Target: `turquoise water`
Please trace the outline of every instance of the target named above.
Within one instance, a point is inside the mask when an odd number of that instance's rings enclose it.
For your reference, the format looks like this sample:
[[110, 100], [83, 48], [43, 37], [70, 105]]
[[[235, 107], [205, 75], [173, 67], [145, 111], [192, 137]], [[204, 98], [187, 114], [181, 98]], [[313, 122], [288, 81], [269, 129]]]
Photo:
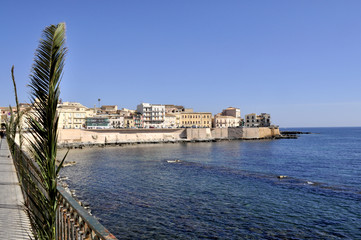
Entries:
[[[207, 143], [140, 145], [125, 147], [93, 148], [78, 150], [71, 150], [67, 160], [75, 160], [78, 164], [72, 167], [63, 168], [61, 175], [69, 177], [68, 183], [71, 189], [75, 189], [78, 196], [90, 204], [93, 214], [115, 235], [120, 239], [286, 239], [361, 239], [361, 128], [315, 128], [297, 130], [314, 132], [318, 134], [301, 135], [299, 139], [267, 140], [257, 141], [228, 141]], [[278, 175], [287, 175], [286, 179], [277, 179]], [[169, 162], [176, 159], [180, 162]]]

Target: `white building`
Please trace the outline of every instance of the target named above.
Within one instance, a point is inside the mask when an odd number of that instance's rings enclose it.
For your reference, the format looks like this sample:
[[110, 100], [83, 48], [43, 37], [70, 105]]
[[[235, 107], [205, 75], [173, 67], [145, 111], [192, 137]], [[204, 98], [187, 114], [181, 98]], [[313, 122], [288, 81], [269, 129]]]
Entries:
[[109, 115], [109, 119], [110, 123], [109, 123], [111, 128], [123, 128], [124, 126], [124, 116], [117, 115], [113, 114], [114, 115]]
[[165, 127], [168, 128], [174, 128], [178, 127], [176, 125], [176, 115], [170, 114], [165, 114]]
[[213, 123], [213, 127], [217, 128], [221, 128], [236, 127], [240, 126], [241, 120], [242, 119], [232, 116], [224, 116], [220, 114], [218, 114], [214, 116]]
[[143, 117], [144, 127], [147, 128], [165, 128], [165, 106], [160, 104], [141, 103], [141, 104], [137, 106], [137, 112], [139, 112]]
[[229, 107], [225, 109], [223, 109], [222, 113], [219, 113], [214, 116], [213, 121], [213, 127], [218, 128], [238, 127], [241, 126], [242, 119], [241, 118], [241, 112], [239, 108]]

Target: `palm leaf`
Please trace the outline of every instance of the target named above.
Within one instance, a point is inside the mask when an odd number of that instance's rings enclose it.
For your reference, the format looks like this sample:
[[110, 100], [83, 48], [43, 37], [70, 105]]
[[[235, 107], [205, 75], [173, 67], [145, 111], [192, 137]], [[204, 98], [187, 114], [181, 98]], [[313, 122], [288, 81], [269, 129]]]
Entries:
[[[41, 190], [37, 189], [37, 196], [31, 198], [36, 210], [30, 211], [31, 218], [34, 219], [34, 223], [36, 234], [39, 238], [55, 239], [55, 225], [57, 202], [57, 176], [58, 170], [56, 166], [57, 144], [58, 135], [57, 130], [58, 121], [57, 108], [60, 92], [60, 83], [64, 66], [65, 57], [67, 50], [65, 46], [65, 23], [59, 23], [61, 24], [48, 26], [43, 32], [43, 36], [36, 51], [32, 72], [30, 76], [31, 99], [33, 103], [34, 113], [28, 118], [28, 122], [31, 129], [31, 138], [28, 139], [30, 147], [29, 148], [33, 158], [38, 165], [40, 170], [41, 179], [43, 179], [42, 186], [47, 194], [43, 195]], [[37, 219], [37, 215], [32, 212], [42, 212], [42, 220]]]

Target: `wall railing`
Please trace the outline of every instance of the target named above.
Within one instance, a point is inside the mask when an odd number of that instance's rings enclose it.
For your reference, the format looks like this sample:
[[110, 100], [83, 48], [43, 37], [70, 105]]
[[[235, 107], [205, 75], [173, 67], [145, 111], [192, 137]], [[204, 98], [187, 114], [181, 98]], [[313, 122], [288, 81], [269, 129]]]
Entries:
[[[56, 240], [101, 240], [116, 239], [101, 223], [87, 212], [65, 189], [58, 184], [57, 188], [58, 192], [58, 206], [56, 216]], [[38, 188], [46, 197], [47, 195], [46, 191], [42, 188], [40, 170], [39, 172], [39, 167], [25, 152], [20, 150], [19, 146], [15, 145], [13, 156], [13, 159], [24, 197], [25, 205], [27, 208], [35, 214], [41, 216], [41, 214], [36, 211], [33, 200], [37, 196], [33, 196], [36, 192], [34, 188]], [[30, 218], [31, 222], [35, 220]]]
[[57, 210], [57, 222], [56, 226], [57, 234], [57, 239], [61, 240], [65, 239], [68, 240], [72, 239], [81, 240], [85, 239], [100, 240], [116, 239], [111, 233], [82, 207], [65, 189], [58, 185], [58, 192], [59, 206]]

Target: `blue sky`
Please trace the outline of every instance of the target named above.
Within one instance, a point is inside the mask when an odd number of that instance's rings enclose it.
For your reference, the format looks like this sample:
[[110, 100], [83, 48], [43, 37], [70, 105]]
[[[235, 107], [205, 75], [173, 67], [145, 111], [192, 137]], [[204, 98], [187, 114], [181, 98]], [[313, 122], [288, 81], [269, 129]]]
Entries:
[[0, 68], [0, 106], [14, 105], [14, 101], [10, 70], [14, 64], [20, 102], [29, 102], [29, 76], [34, 54], [43, 29], [48, 25], [67, 22], [67, 45], [69, 49], [61, 87], [63, 101], [77, 101], [89, 107], [95, 105], [100, 97], [102, 105], [113, 105], [134, 109], [141, 102], [184, 105], [198, 111], [217, 113], [229, 106], [240, 107], [242, 114], [267, 112], [271, 114], [273, 123], [282, 127], [335, 126], [361, 126], [361, 1], [304, 0], [294, 1], [285, 0], [233, 1], [191, 0], [179, 1], [160, 0], [129, 1], [15, 1], [2, 0], [0, 8], [1, 47]]

